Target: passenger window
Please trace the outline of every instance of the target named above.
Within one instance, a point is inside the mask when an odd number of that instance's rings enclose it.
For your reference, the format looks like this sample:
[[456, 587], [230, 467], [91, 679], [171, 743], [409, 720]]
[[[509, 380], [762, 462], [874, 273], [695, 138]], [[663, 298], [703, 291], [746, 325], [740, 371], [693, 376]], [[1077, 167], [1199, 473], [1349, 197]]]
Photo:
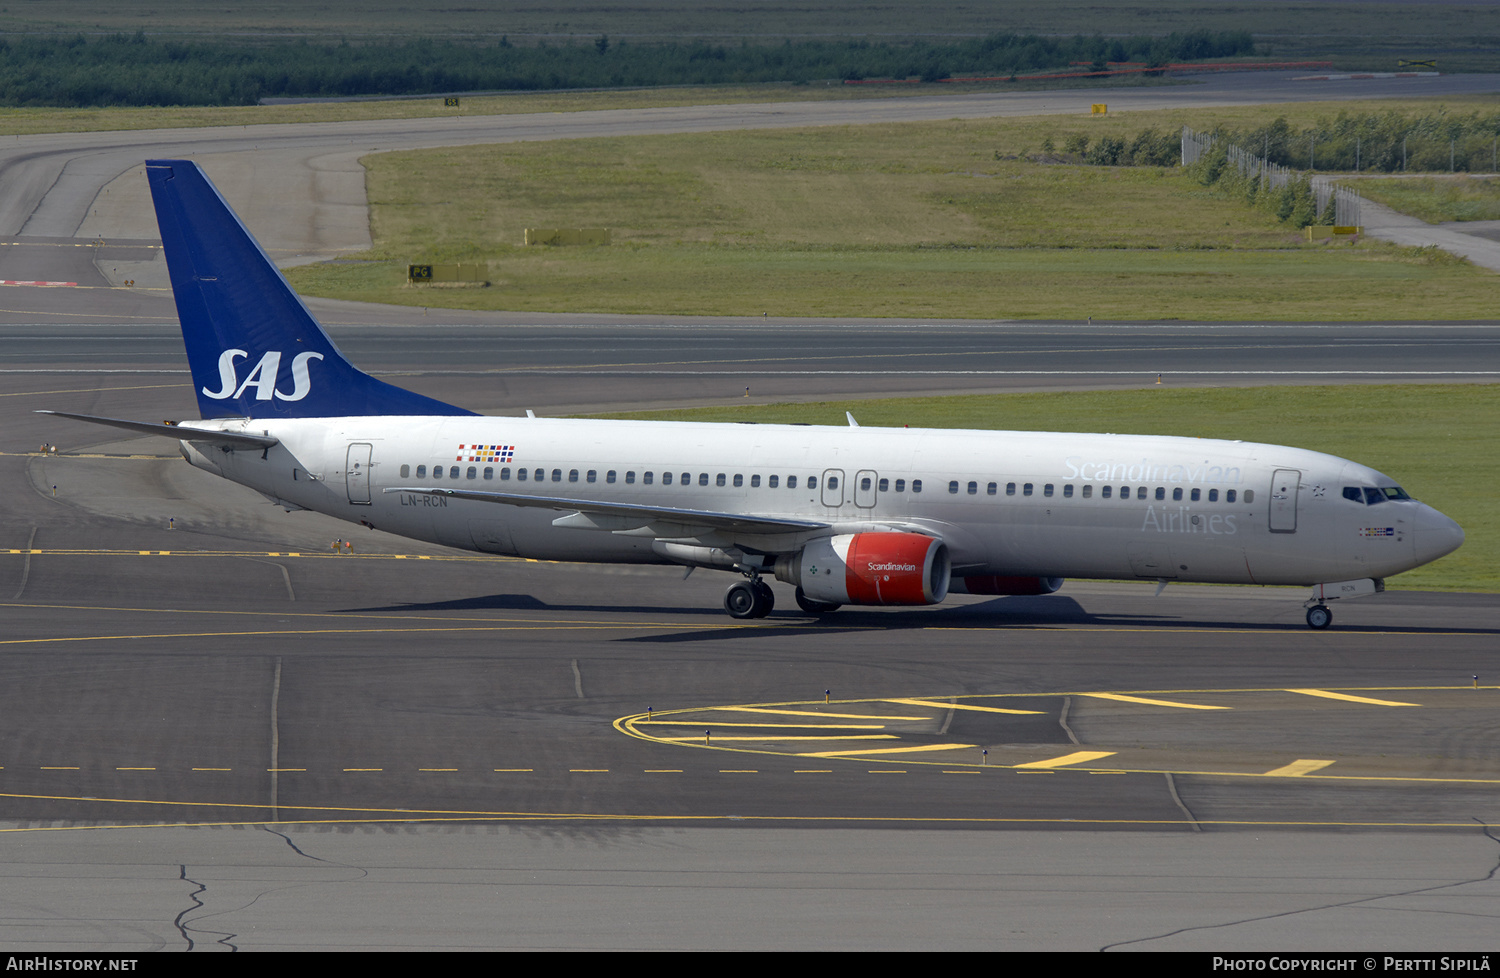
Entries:
[[750, 485], [752, 488], [756, 488], [760, 487], [761, 481], [761, 476], [758, 474], [753, 474], [750, 481]]
[[400, 468], [400, 478], [408, 478], [410, 474], [410, 468], [409, 464], [403, 464]]
[[869, 491], [872, 486], [872, 480], [868, 477], [863, 477], [861, 480], [860, 487], [862, 491]]
[[1093, 489], [1091, 484], [1082, 485], [1082, 498], [1091, 498]]
[[1157, 501], [1161, 501], [1165, 500], [1165, 487], [1157, 487], [1155, 490], [1155, 498]]
[[1225, 502], [1232, 503], [1236, 501], [1236, 490], [1226, 490], [1225, 497]]
[[539, 482], [544, 482], [545, 470], [538, 468], [533, 471], [533, 480]]
[[987, 495], [992, 496], [996, 496], [998, 488], [997, 483], [991, 482], [987, 484]]
[[528, 477], [528, 470], [524, 468], [517, 469], [517, 477], [518, 481], [527, 481]]
[[1127, 501], [1130, 497], [1130, 486], [1122, 486], [1120, 489], [1120, 498]]
[[919, 478], [912, 481], [912, 493], [920, 493], [922, 490], [922, 482]]
[[634, 484], [635, 480], [636, 474], [633, 470], [630, 470], [625, 473], [625, 478], [624, 480], [627, 485]]
[[466, 478], [472, 480], [477, 478], [477, 466], [469, 466], [466, 471]]
[[1106, 485], [1101, 488], [1101, 497], [1106, 499], [1111, 498], [1112, 492], [1112, 487]]
[[460, 474], [460, 466], [449, 466], [449, 478], [454, 479], [458, 479]]
[[707, 473], [700, 473], [698, 481], [699, 486], [708, 486], [709, 482], [709, 477]]
[[443, 466], [433, 466], [433, 479], [443, 479]]
[[1016, 483], [1012, 482], [1008, 482], [1006, 488], [1006, 496], [1014, 496], [1016, 493]]
[[742, 474], [735, 474], [733, 478], [733, 486], [737, 488], [743, 487], [743, 478]]
[[508, 467], [502, 467], [500, 471], [500, 477], [501, 481], [509, 481], [511, 477], [511, 469]]
[[1063, 487], [1063, 498], [1073, 498], [1073, 484], [1065, 484]]
[[1217, 502], [1219, 493], [1217, 489], [1210, 489], [1208, 495], [1208, 501], [1213, 502]]
[[552, 482], [562, 482], [562, 470], [558, 469], [554, 469], [552, 472]]
[[1142, 500], [1147, 499], [1148, 493], [1147, 487], [1143, 486], [1137, 488], [1137, 499]]
[[586, 474], [586, 482], [592, 484], [597, 482], [597, 470], [588, 470]]
[[654, 473], [650, 471], [647, 471], [643, 473], [642, 481], [644, 485], [653, 485]]
[[778, 488], [779, 476], [777, 475], [771, 475], [768, 479], [768, 488]]
[[830, 489], [837, 489], [839, 485], [839, 480], [837, 476], [829, 477], [827, 488]]
[[616, 481], [617, 475], [615, 470], [608, 470], [606, 473], [606, 484], [614, 484]]
[[1254, 502], [1254, 494], [1253, 490], [1245, 490], [1243, 502], [1247, 504]]
[[817, 487], [817, 477], [813, 476], [809, 476], [807, 480], [807, 488], [814, 491]]
[[568, 482], [575, 483], [579, 481], [579, 471], [575, 469], [569, 470], [568, 478]]
[[1181, 501], [1183, 497], [1183, 490], [1180, 486], [1173, 489], [1172, 496], [1173, 501]]
[[950, 481], [948, 489], [951, 494], [957, 494], [959, 490], [959, 483], [956, 481]]
[[1054, 484], [1045, 484], [1043, 488], [1043, 493], [1044, 497], [1052, 497], [1054, 494]]
[[1022, 489], [1023, 496], [1029, 497], [1033, 495], [1034, 488], [1032, 483], [1024, 483]]
[[895, 483], [895, 492], [905, 492], [906, 488], [906, 483], [904, 479], [897, 479]]
[[685, 472], [680, 475], [680, 484], [684, 486], [689, 486], [691, 483], [691, 473]]
[[486, 466], [483, 471], [483, 480], [494, 480], [494, 467]]
[[723, 472], [716, 475], [715, 482], [716, 487], [724, 487], [726, 484], [726, 476]]
[[974, 481], [970, 481], [967, 486], [967, 492], [971, 495], [976, 495], [978, 490], [978, 483]]
[[427, 467], [424, 465], [419, 465], [416, 469], [416, 478], [425, 478], [427, 473]]
[[673, 484], [673, 473], [669, 472], [663, 472], [662, 485], [669, 486]]
[[1201, 491], [1198, 487], [1191, 490], [1190, 497], [1191, 501], [1199, 501], [1201, 496]]
[[789, 475], [787, 481], [787, 489], [797, 489], [797, 477], [794, 475]]

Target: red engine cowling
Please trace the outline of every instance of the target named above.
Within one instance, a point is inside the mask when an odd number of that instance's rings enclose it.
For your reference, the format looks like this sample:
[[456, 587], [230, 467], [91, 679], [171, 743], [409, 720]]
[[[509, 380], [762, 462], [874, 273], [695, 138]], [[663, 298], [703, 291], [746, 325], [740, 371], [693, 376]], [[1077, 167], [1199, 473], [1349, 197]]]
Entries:
[[946, 545], [939, 539], [918, 534], [891, 532], [871, 532], [835, 536], [810, 542], [800, 553], [779, 558], [774, 566], [776, 579], [799, 586], [808, 598], [830, 604], [883, 605], [917, 605], [939, 603], [947, 596], [951, 566]]
[[1025, 577], [988, 575], [963, 577], [953, 581], [951, 590], [955, 593], [964, 593], [978, 595], [1036, 595], [1049, 594], [1058, 590], [1064, 582], [1064, 578], [1050, 577]]

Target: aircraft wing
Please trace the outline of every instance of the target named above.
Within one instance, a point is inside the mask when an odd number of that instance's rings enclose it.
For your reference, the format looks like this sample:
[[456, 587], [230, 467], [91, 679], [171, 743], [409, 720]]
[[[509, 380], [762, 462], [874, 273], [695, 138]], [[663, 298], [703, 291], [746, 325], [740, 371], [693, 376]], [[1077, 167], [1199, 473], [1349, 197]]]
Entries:
[[272, 436], [187, 427], [171, 424], [134, 421], [48, 410], [39, 410], [35, 412], [120, 428], [145, 434], [158, 435], [180, 440], [238, 447], [264, 449], [277, 444], [279, 440]]
[[718, 530], [745, 533], [795, 533], [826, 529], [832, 525], [825, 522], [635, 504], [611, 503], [590, 500], [470, 490], [423, 487], [385, 488], [385, 493], [410, 493], [481, 501], [570, 512], [572, 514], [553, 522], [557, 526], [620, 532], [650, 527], [657, 536], [687, 537], [704, 530]]

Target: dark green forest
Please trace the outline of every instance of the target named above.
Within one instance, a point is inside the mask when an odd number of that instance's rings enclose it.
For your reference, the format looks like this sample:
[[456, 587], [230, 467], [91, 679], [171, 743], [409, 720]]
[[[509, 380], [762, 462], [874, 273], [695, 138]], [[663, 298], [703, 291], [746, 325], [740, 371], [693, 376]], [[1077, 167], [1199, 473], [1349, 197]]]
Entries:
[[1160, 37], [1044, 37], [1003, 34], [952, 42], [873, 43], [862, 41], [803, 41], [774, 44], [625, 44], [601, 36], [588, 44], [521, 46], [506, 41], [477, 44], [421, 39], [400, 43], [240, 43], [154, 40], [142, 34], [66, 38], [22, 36], [0, 42], [0, 105], [45, 107], [248, 105], [267, 98], [379, 96], [405, 96], [453, 92], [707, 85], [886, 78], [934, 81], [957, 76], [1002, 76], [1082, 65], [1102, 70], [1107, 62], [1135, 62], [1151, 66], [1254, 54], [1250, 33], [1196, 31]]

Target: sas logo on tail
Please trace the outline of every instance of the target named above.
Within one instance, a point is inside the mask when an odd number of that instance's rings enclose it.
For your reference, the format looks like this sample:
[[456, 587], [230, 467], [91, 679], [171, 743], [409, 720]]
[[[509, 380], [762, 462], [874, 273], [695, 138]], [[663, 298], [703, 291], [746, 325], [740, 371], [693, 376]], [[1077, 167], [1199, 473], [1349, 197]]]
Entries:
[[267, 351], [242, 382], [237, 375], [236, 360], [250, 356], [245, 350], [229, 349], [220, 354], [218, 365], [221, 385], [219, 391], [212, 391], [205, 387], [200, 390], [204, 396], [214, 399], [238, 399], [249, 389], [254, 388], [256, 400], [268, 401], [274, 398], [287, 401], [297, 401], [306, 397], [311, 388], [308, 364], [312, 359], [323, 360], [323, 354], [312, 352], [299, 353], [293, 358], [291, 366], [292, 390], [289, 394], [275, 387], [282, 355], [280, 351]]

